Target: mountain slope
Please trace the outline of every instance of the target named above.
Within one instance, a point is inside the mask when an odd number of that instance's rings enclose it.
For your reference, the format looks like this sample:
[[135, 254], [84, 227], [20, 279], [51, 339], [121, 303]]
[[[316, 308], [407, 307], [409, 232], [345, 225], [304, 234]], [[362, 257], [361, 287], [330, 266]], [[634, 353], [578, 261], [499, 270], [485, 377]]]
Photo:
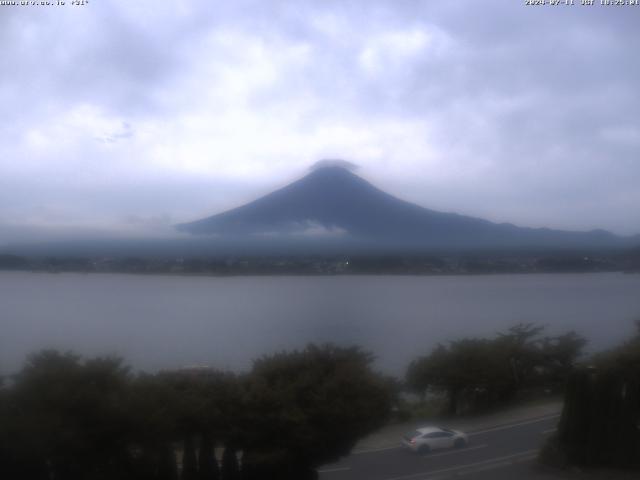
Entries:
[[386, 193], [344, 168], [332, 166], [317, 169], [301, 179], [243, 206], [198, 221], [177, 225], [178, 230], [194, 234], [240, 235], [299, 233], [319, 226], [330, 231], [346, 232], [353, 237], [406, 246], [443, 247], [590, 247], [622, 246], [626, 240], [604, 231], [571, 232], [542, 229], [521, 228], [510, 224], [497, 224], [481, 219], [449, 213], [438, 212], [401, 200]]

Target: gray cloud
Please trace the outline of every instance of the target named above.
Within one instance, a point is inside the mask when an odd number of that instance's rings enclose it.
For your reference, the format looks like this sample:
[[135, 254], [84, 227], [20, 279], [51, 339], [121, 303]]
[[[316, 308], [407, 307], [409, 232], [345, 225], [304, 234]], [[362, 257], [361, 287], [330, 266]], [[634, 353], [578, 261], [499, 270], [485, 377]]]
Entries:
[[0, 19], [0, 41], [13, 47], [0, 50], [0, 100], [6, 122], [0, 153], [0, 225], [100, 225], [118, 229], [158, 223], [161, 218], [184, 221], [236, 205], [295, 179], [319, 158], [345, 158], [361, 166], [359, 173], [391, 192], [422, 205], [526, 225], [583, 229], [601, 227], [624, 233], [640, 233], [639, 192], [640, 102], [637, 92], [640, 68], [634, 46], [640, 39], [637, 24], [640, 8], [574, 7], [527, 8], [518, 2], [312, 1], [272, 2], [211, 2], [92, 4], [83, 8], [53, 8], [43, 11], [26, 7], [4, 7]]

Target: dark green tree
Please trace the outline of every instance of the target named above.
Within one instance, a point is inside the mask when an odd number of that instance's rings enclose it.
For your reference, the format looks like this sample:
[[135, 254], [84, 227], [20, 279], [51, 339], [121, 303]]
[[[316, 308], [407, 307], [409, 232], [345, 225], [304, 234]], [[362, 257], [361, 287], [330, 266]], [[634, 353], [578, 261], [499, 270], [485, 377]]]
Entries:
[[309, 478], [318, 466], [336, 460], [349, 453], [357, 440], [382, 425], [389, 416], [392, 397], [387, 380], [371, 370], [372, 355], [355, 348], [343, 348], [327, 345], [321, 347], [310, 345], [304, 350], [263, 357], [255, 362], [247, 385], [247, 410], [250, 414], [245, 425], [243, 443], [247, 457], [258, 471], [272, 471], [279, 469], [281, 479], [293, 478], [300, 479]]
[[230, 445], [225, 446], [222, 458], [221, 476], [222, 480], [240, 480], [240, 471], [237, 458], [237, 453], [235, 449]]
[[68, 479], [99, 479], [112, 477], [129, 478], [131, 474], [131, 457], [127, 442], [130, 425], [126, 404], [129, 377], [128, 370], [119, 359], [99, 358], [85, 361], [70, 353], [65, 354], [53, 351], [43, 351], [30, 357], [22, 370], [16, 375], [12, 393], [13, 417], [16, 433], [13, 443], [18, 457], [28, 459], [30, 464], [39, 465], [45, 464], [49, 476]]
[[152, 476], [153, 479], [162, 480], [178, 480], [178, 472], [175, 451], [172, 445], [166, 443], [162, 443], [157, 446], [157, 462], [154, 463], [154, 473]]
[[214, 443], [210, 434], [206, 433], [201, 434], [198, 458], [198, 466], [199, 480], [219, 480], [220, 477], [218, 464], [214, 454]]
[[519, 324], [491, 339], [468, 338], [450, 342], [447, 346], [439, 345], [428, 355], [417, 359], [410, 364], [405, 377], [407, 386], [413, 391], [423, 396], [428, 390], [445, 393], [448, 401], [447, 412], [452, 415], [462, 411], [477, 410], [509, 402], [524, 390], [549, 386], [564, 382], [568, 373], [573, 366], [585, 343], [583, 339], [572, 332], [558, 337], [540, 338], [543, 328], [529, 324]]
[[28, 480], [49, 480], [49, 470], [41, 450], [24, 430], [22, 424], [19, 405], [12, 390], [0, 387], [0, 468], [6, 478], [18, 478]]
[[542, 382], [551, 389], [557, 391], [562, 391], [565, 383], [569, 375], [575, 367], [578, 360], [582, 355], [583, 350], [587, 342], [585, 338], [572, 331], [555, 337], [545, 337], [540, 344], [543, 371], [542, 376]]
[[[234, 375], [210, 369], [185, 369], [176, 371], [167, 371], [154, 375], [141, 375], [134, 383], [133, 410], [137, 420], [138, 443], [144, 451], [152, 452], [164, 449], [167, 445], [178, 444], [182, 446], [183, 454], [182, 478], [218, 478], [219, 470], [214, 458], [212, 438], [223, 438], [232, 437], [238, 423], [237, 419], [242, 411], [241, 390], [239, 383]], [[200, 455], [196, 457], [194, 439], [200, 439]]]
[[408, 383], [414, 390], [423, 391], [428, 388], [445, 392], [448, 400], [447, 414], [453, 415], [464, 409], [477, 409], [480, 405], [487, 406], [503, 398], [512, 390], [515, 379], [507, 351], [496, 348], [492, 342], [482, 339], [464, 339], [450, 343], [448, 347], [440, 345], [430, 355], [420, 358], [410, 365], [407, 376]]
[[181, 480], [197, 480], [198, 478], [197, 460], [194, 441], [193, 437], [190, 435], [185, 435], [183, 444], [182, 473]]
[[544, 327], [535, 325], [530, 323], [520, 323], [499, 334], [490, 346], [502, 355], [501, 361], [508, 361], [511, 371], [511, 381], [505, 393], [508, 396], [514, 396], [518, 390], [529, 385], [533, 382], [535, 383], [536, 369], [543, 364], [543, 360], [540, 345], [541, 340], [539, 335], [543, 332]]
[[597, 355], [591, 368], [579, 369], [570, 374], [565, 393], [565, 401], [557, 435], [548, 441], [543, 450], [543, 459], [562, 466], [571, 465], [626, 468], [640, 468], [640, 432], [638, 428], [640, 421], [640, 323], [637, 335], [622, 345], [607, 352]]
[[590, 425], [593, 408], [593, 385], [590, 372], [586, 369], [582, 369], [570, 374], [566, 386], [563, 410], [559, 424], [557, 437], [560, 444], [571, 462], [582, 464], [587, 462], [586, 446], [589, 436]]
[[134, 379], [130, 388], [128, 403], [128, 409], [133, 420], [133, 425], [130, 435], [130, 440], [135, 450], [140, 452], [136, 459], [138, 474], [147, 478], [160, 478], [164, 480], [177, 480], [178, 476], [176, 461], [176, 447], [183, 439], [180, 434], [179, 424], [179, 400], [178, 395], [169, 381], [161, 374], [152, 375], [142, 374]]

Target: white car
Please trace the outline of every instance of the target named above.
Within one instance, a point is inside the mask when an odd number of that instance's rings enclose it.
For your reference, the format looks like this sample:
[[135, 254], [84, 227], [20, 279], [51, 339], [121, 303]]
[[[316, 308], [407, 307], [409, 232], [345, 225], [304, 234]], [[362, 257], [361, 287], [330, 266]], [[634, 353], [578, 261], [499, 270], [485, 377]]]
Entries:
[[417, 453], [427, 453], [433, 450], [449, 448], [462, 448], [468, 444], [468, 438], [466, 434], [460, 431], [437, 427], [426, 427], [418, 429], [403, 436], [402, 441], [403, 446]]

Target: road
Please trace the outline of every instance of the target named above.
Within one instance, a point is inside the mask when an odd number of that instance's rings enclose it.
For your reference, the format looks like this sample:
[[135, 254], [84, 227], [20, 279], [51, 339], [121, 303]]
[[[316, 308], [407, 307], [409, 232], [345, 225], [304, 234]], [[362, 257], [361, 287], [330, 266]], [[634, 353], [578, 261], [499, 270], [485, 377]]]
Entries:
[[469, 433], [469, 445], [462, 449], [456, 449], [436, 451], [423, 455], [415, 454], [399, 447], [361, 452], [347, 457], [339, 463], [326, 466], [319, 470], [321, 480], [429, 480], [464, 477], [471, 479], [517, 479], [538, 478], [531, 467], [542, 443], [555, 429], [560, 415], [555, 414]]

